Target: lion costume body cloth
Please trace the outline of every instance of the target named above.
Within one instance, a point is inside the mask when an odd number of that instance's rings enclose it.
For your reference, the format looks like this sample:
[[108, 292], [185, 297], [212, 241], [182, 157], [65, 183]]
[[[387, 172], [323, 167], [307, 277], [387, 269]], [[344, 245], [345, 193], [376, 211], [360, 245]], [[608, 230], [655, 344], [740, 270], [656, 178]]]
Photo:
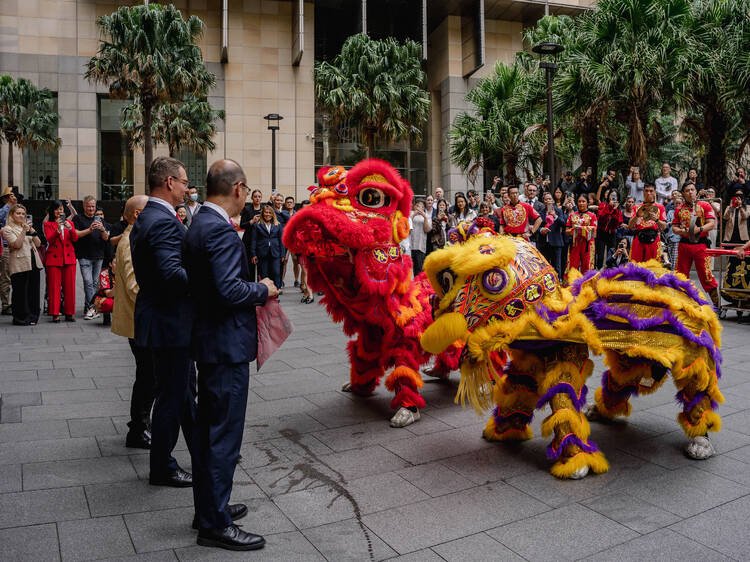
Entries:
[[[324, 168], [318, 173], [319, 187], [311, 188], [310, 205], [295, 213], [285, 227], [283, 237], [284, 245], [295, 253], [299, 253], [308, 272], [308, 283], [311, 289], [325, 294], [322, 300], [334, 322], [342, 322], [345, 335], [357, 337], [348, 343], [351, 390], [360, 395], [371, 395], [386, 370], [395, 367], [385, 381], [386, 388], [396, 393], [390, 405], [394, 409], [424, 407], [425, 401], [418, 390], [424, 385], [418, 368], [432, 357], [420, 347], [420, 338], [424, 330], [432, 321], [430, 298], [434, 293], [424, 274], [413, 280], [411, 257], [402, 254], [400, 243], [409, 233], [409, 218], [413, 194], [409, 184], [385, 161], [370, 159], [359, 163], [347, 172], [343, 167]], [[437, 370], [445, 372], [457, 368], [459, 350], [454, 347], [436, 359]]]
[[[720, 324], [710, 305], [687, 278], [664, 269], [654, 261], [579, 275], [569, 288], [562, 288], [553, 269], [533, 246], [521, 239], [495, 235], [470, 237], [464, 243], [431, 253], [424, 267], [440, 301], [435, 308], [435, 320], [422, 337], [423, 348], [435, 354], [458, 339], [467, 342], [461, 361], [461, 380], [456, 400], [467, 401], [479, 412], [495, 407], [483, 433], [488, 440], [524, 440], [532, 437], [529, 423], [535, 410], [549, 404], [553, 413], [542, 422], [543, 436], [554, 435], [546, 453], [554, 463], [550, 472], [561, 478], [609, 470], [605, 457], [589, 438], [590, 426], [581, 409], [586, 403], [586, 381], [594, 368], [588, 353], [604, 354], [607, 369], [595, 394], [596, 409], [605, 418], [630, 414], [629, 397], [654, 392], [664, 383], [670, 371], [678, 392], [676, 398], [684, 407], [677, 420], [689, 438], [720, 430], [720, 417], [713, 411], [723, 399], [716, 382], [720, 376]], [[505, 368], [498, 368], [491, 355], [500, 353], [506, 360]]]

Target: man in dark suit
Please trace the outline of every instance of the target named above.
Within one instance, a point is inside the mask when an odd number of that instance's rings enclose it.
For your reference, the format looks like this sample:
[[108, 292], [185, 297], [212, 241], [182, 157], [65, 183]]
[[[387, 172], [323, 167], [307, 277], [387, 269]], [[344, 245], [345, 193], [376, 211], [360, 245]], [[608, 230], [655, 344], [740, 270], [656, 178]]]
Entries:
[[188, 296], [188, 278], [182, 263], [182, 244], [185, 234], [185, 228], [177, 217], [174, 207], [182, 202], [188, 186], [188, 179], [183, 164], [176, 159], [165, 157], [156, 157], [150, 166], [148, 180], [151, 194], [148, 202], [133, 226], [130, 238], [133, 266], [139, 288], [134, 311], [134, 336], [138, 347], [150, 349], [153, 356], [156, 387], [152, 419], [152, 438], [150, 456], [150, 484], [178, 487], [192, 487], [192, 475], [180, 468], [172, 454], [181, 426], [189, 449], [193, 455], [193, 427], [195, 420], [195, 371], [189, 356], [189, 348], [192, 319], [191, 305]]
[[229, 505], [233, 477], [241, 446], [248, 395], [249, 363], [257, 357], [257, 328], [255, 308], [278, 294], [276, 286], [267, 277], [258, 283], [252, 282], [244, 248], [230, 221], [230, 217], [240, 213], [247, 195], [246, 177], [239, 164], [230, 160], [222, 160], [212, 164], [207, 176], [207, 200], [194, 218], [183, 245], [183, 261], [188, 274], [191, 294], [201, 296], [194, 301], [195, 319], [192, 331], [191, 352], [198, 365], [198, 407], [196, 444], [199, 457], [195, 471], [196, 503], [196, 519], [193, 526], [199, 528], [197, 544], [235, 550], [251, 550], [262, 548], [265, 543], [263, 537], [242, 530], [232, 522], [247, 514], [247, 507], [241, 504]]

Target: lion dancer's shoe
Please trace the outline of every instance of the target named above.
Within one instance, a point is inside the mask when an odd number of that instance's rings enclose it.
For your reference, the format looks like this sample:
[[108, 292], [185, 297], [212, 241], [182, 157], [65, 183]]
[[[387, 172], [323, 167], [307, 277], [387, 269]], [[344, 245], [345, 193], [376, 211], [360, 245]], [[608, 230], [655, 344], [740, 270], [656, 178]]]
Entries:
[[419, 391], [424, 384], [418, 371], [408, 366], [399, 365], [395, 368], [385, 381], [385, 387], [396, 394], [391, 403], [391, 407], [397, 411], [390, 421], [391, 427], [402, 428], [420, 420], [419, 408], [425, 407], [425, 402]]
[[514, 352], [512, 354], [513, 359], [500, 380], [494, 385], [493, 396], [496, 406], [483, 432], [483, 437], [490, 441], [519, 441], [531, 439], [533, 434], [530, 424], [532, 419], [535, 406], [539, 398], [535, 375], [542, 366], [541, 361], [535, 357]]
[[586, 402], [586, 391], [585, 382], [593, 369], [593, 363], [588, 358], [588, 348], [584, 345], [570, 345], [555, 351], [554, 355], [547, 357], [544, 374], [539, 390], [543, 393], [536, 406], [541, 407], [549, 403], [553, 413], [545, 419], [542, 425], [542, 435], [546, 437], [554, 433], [552, 442], [547, 449], [548, 458], [556, 461], [550, 471], [555, 477], [566, 479], [579, 479], [584, 477], [591, 471], [598, 473], [606, 472], [610, 466], [594, 442], [589, 440], [590, 427], [586, 418], [581, 411]]

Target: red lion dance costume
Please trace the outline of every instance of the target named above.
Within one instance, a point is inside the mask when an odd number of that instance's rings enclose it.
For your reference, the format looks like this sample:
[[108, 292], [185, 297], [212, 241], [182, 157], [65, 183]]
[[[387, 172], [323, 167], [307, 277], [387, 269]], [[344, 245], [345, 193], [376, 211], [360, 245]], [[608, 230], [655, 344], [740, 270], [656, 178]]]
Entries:
[[[350, 380], [342, 389], [361, 395], [371, 395], [388, 368], [395, 367], [385, 381], [386, 388], [395, 394], [390, 406], [397, 411], [391, 420], [392, 427], [403, 427], [420, 419], [418, 410], [426, 404], [418, 389], [424, 385], [418, 369], [432, 357], [420, 347], [420, 337], [432, 320], [430, 297], [435, 293], [423, 274], [412, 280], [412, 263], [410, 257], [403, 255], [399, 244], [409, 233], [408, 220], [413, 194], [410, 186], [391, 165], [381, 160], [369, 159], [359, 163], [347, 172], [343, 167], [323, 168], [318, 173], [319, 187], [311, 188], [310, 205], [294, 214], [284, 229], [283, 244], [293, 252], [302, 254], [302, 261], [308, 271], [308, 283], [311, 289], [324, 294], [322, 301], [335, 322], [343, 322], [344, 334], [358, 338], [349, 342], [348, 349], [351, 363]], [[458, 365], [457, 346], [436, 359], [431, 375], [444, 376]]]

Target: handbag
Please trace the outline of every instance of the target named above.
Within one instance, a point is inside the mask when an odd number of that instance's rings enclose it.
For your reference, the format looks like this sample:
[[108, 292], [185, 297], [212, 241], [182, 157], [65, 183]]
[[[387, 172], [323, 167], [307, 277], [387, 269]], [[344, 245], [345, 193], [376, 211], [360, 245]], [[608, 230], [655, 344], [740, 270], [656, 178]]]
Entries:
[[640, 243], [646, 245], [651, 244], [655, 242], [658, 236], [658, 232], [653, 229], [644, 229], [637, 231], [636, 235]]

